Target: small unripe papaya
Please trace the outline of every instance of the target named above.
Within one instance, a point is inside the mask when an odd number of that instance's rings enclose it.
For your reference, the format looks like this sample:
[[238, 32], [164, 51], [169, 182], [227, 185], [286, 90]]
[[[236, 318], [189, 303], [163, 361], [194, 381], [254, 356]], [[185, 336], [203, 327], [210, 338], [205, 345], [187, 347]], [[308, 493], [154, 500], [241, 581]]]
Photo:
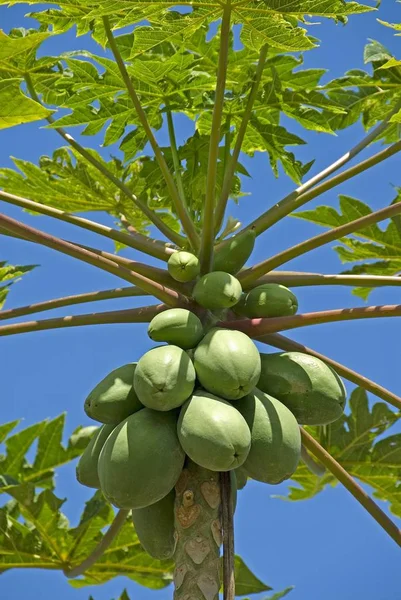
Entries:
[[128, 509], [141, 508], [151, 505], [165, 497], [174, 488], [183, 468], [185, 455], [177, 437], [177, 419], [174, 412], [161, 412], [145, 408], [130, 416], [117, 426], [108, 437], [100, 453], [98, 464], [98, 471], [101, 488], [106, 498], [118, 508]]
[[234, 275], [242, 268], [252, 253], [255, 243], [256, 235], [254, 230], [250, 229], [239, 233], [221, 243], [220, 248], [216, 249], [214, 256], [213, 271], [224, 271]]
[[272, 395], [288, 407], [295, 416], [298, 422], [307, 425], [323, 425], [333, 422], [341, 417], [345, 406], [346, 398], [346, 392], [342, 380], [332, 368], [319, 359], [301, 352], [282, 352], [284, 353], [261, 354], [261, 376], [257, 387]]
[[196, 284], [193, 291], [193, 296], [197, 303], [205, 308], [210, 309], [218, 309], [229, 308], [235, 305], [241, 297], [242, 290], [240, 282], [229, 273], [221, 271], [215, 271], [207, 274], [200, 278]]
[[168, 271], [173, 279], [179, 282], [189, 282], [195, 279], [200, 274], [200, 263], [198, 258], [191, 253], [184, 251], [178, 251], [170, 255], [168, 262]]
[[250, 318], [263, 318], [289, 316], [294, 315], [298, 309], [298, 302], [294, 293], [285, 286], [274, 283], [268, 283], [256, 287], [249, 291], [243, 299], [239, 308], [241, 314]]
[[174, 521], [174, 513], [175, 491], [174, 489], [159, 501], [146, 507], [132, 510], [132, 518], [136, 533], [142, 546], [149, 555], [154, 558], [160, 560], [165, 560], [171, 558], [174, 554], [176, 543], [174, 535], [175, 530]]
[[249, 428], [245, 420], [235, 407], [226, 401], [205, 391], [200, 389], [187, 401], [181, 409], [177, 429], [180, 442], [182, 447], [191, 460], [197, 464], [212, 471], [229, 471], [243, 464], [249, 452], [251, 438]]
[[143, 407], [137, 396], [133, 387], [134, 374], [136, 367], [136, 363], [129, 363], [114, 370], [105, 377], [90, 393], [85, 401], [84, 409], [87, 415], [91, 418], [106, 424], [118, 424], [127, 417]]
[[172, 344], [184, 349], [189, 349], [195, 347], [200, 341], [204, 335], [202, 323], [199, 318], [195, 314], [188, 310], [180, 308], [173, 308], [165, 311], [155, 316], [150, 323], [148, 329], [148, 335], [152, 340]]
[[99, 488], [100, 484], [98, 474], [98, 461], [100, 453], [108, 437], [114, 429], [114, 425], [103, 425], [97, 429], [85, 450], [78, 461], [76, 469], [76, 476], [78, 481], [83, 485], [93, 488]]
[[213, 328], [205, 336], [195, 350], [194, 357], [194, 363], [197, 376], [202, 386], [210, 392], [229, 400], [235, 400], [246, 395], [256, 386], [260, 376], [260, 358], [258, 350], [252, 340], [245, 334], [239, 331], [220, 328]]
[[134, 377], [134, 385], [135, 391], [142, 403], [146, 407], [161, 411], [169, 411], [182, 405], [190, 396], [194, 388], [196, 376], [193, 364], [188, 354], [178, 346], [167, 345], [154, 348], [143, 355], [138, 362]]
[[301, 448], [301, 438], [299, 426], [294, 416], [286, 406], [274, 398], [256, 389], [252, 393], [237, 402], [236, 406], [246, 421], [251, 432], [251, 448], [243, 467], [247, 474], [255, 480], [271, 484], [277, 484], [290, 477], [295, 471], [300, 460]]

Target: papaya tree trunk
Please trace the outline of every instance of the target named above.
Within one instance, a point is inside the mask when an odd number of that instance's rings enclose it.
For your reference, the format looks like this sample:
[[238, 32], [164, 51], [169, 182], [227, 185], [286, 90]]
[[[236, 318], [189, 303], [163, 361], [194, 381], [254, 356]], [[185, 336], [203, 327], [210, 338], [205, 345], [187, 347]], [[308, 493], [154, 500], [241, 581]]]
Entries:
[[175, 529], [176, 541], [174, 582], [175, 586], [174, 600], [217, 600], [220, 588], [220, 549], [222, 541], [220, 514], [221, 497], [219, 479], [219, 474], [208, 470], [188, 461], [176, 486], [175, 517]]

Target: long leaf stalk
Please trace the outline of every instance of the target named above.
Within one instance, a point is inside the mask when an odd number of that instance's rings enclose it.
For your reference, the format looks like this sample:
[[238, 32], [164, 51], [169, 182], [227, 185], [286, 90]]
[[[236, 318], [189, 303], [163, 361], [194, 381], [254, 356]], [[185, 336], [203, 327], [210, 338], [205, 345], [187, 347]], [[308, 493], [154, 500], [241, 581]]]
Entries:
[[146, 134], [148, 140], [151, 146], [165, 181], [176, 212], [181, 222], [183, 228], [193, 248], [197, 249], [199, 241], [199, 237], [185, 205], [183, 203], [163, 154], [158, 144], [147, 119], [146, 114], [142, 106], [126, 67], [111, 29], [108, 17], [104, 15], [103, 20], [103, 24], [108, 42], [113, 55], [115, 59], [121, 75], [124, 82], [141, 124]]
[[243, 117], [239, 128], [233, 153], [225, 172], [221, 194], [215, 213], [215, 231], [217, 234], [222, 225], [227, 204], [229, 197], [236, 168], [249, 121], [251, 117], [254, 104], [262, 77], [267, 55], [268, 47], [266, 44], [261, 49], [253, 83], [251, 89]]
[[[126, 197], [130, 199], [163, 234], [174, 243], [180, 246], [185, 245], [185, 238], [177, 233], [165, 224], [161, 218], [143, 202], [135, 196], [126, 184], [117, 177], [91, 154], [92, 153], [82, 146], [69, 134], [62, 128], [58, 127], [53, 127], [55, 131], [72, 147], [91, 164], [117, 187]], [[37, 102], [41, 104], [40, 99], [35, 89], [29, 72], [25, 76], [27, 88], [32, 98]], [[45, 118], [52, 127], [56, 122], [51, 115]]]
[[399, 202], [338, 227], [332, 229], [291, 247], [260, 263], [252, 267], [241, 272], [238, 277], [245, 289], [248, 286], [265, 274], [299, 256], [333, 241], [339, 239], [371, 225], [401, 213], [401, 202]]
[[4, 325], [0, 325], [0, 337], [19, 334], [48, 330], [94, 325], [117, 324], [146, 323], [150, 322], [154, 316], [168, 309], [170, 307], [164, 304], [160, 304], [130, 309], [68, 316], [49, 319], [23, 322]]
[[74, 215], [53, 207], [49, 206], [0, 190], [0, 199], [9, 204], [21, 207], [27, 210], [36, 212], [74, 225], [92, 232], [96, 233], [154, 257], [166, 261], [174, 250], [169, 244], [151, 239], [140, 235], [135, 237], [129, 234], [79, 216]]
[[395, 317], [401, 316], [401, 304], [399, 305], [389, 305], [347, 308], [322, 311], [300, 314], [292, 316], [268, 318], [244, 319], [219, 322], [217, 326], [241, 331], [251, 337], [257, 339], [267, 334], [306, 326], [353, 320], [374, 318]]
[[301, 428], [302, 443], [338, 480], [354, 497], [398, 545], [401, 546], [401, 531], [356, 481], [308, 432]]
[[261, 285], [267, 283], [276, 283], [291, 287], [314, 286], [322, 286], [329, 285], [342, 286], [377, 287], [392, 286], [396, 287], [401, 286], [401, 276], [382, 276], [360, 275], [334, 274], [326, 274], [302, 272], [280, 271], [272, 271], [255, 281], [252, 287]]
[[221, 472], [220, 477], [221, 502], [223, 541], [223, 600], [235, 600], [235, 555], [234, 532], [233, 505], [231, 479], [229, 472]]
[[144, 276], [122, 267], [116, 261], [105, 258], [86, 249], [23, 224], [5, 215], [0, 215], [0, 226], [24, 238], [29, 241], [48, 247], [92, 265], [119, 277], [135, 285], [162, 301], [172, 306], [176, 306], [188, 303], [187, 298], [181, 294], [162, 285], [155, 282]]
[[257, 339], [261, 342], [265, 343], [285, 351], [294, 351], [306, 353], [319, 359], [329, 365], [341, 376], [392, 405], [401, 412], [401, 397], [368, 378], [323, 354], [318, 352], [313, 349], [279, 334], [269, 334]]
[[367, 159], [344, 171], [311, 189], [301, 194], [298, 194], [293, 197], [290, 195], [277, 203], [256, 219], [244, 229], [254, 228], [257, 235], [259, 235], [283, 218], [313, 199], [334, 188], [344, 182], [381, 163], [397, 153], [401, 150], [401, 141], [398, 141]]
[[130, 511], [122, 509], [118, 511], [118, 512], [108, 530], [104, 535], [99, 543], [92, 553], [80, 564], [72, 568], [67, 568], [62, 572], [69, 578], [76, 578], [83, 574], [96, 563], [110, 546], [127, 520], [128, 515]]
[[172, 156], [174, 168], [174, 173], [178, 192], [180, 196], [182, 204], [187, 208], [187, 205], [183, 183], [181, 175], [181, 164], [178, 152], [174, 123], [172, 113], [169, 109], [166, 114], [167, 118], [167, 122], [169, 135], [170, 145]]
[[134, 286], [123, 288], [118, 288], [107, 290], [97, 291], [80, 294], [53, 299], [25, 306], [0, 311], [0, 321], [13, 319], [23, 316], [79, 304], [108, 300], [118, 299], [132, 297], [145, 296], [149, 294]]
[[206, 187], [205, 202], [203, 214], [203, 224], [200, 255], [201, 267], [201, 272], [206, 273], [210, 271], [213, 261], [213, 253], [215, 233], [215, 223], [214, 216], [215, 206], [219, 148], [224, 101], [228, 61], [231, 26], [231, 0], [227, 0], [224, 6], [221, 28], [216, 90], [211, 129], [210, 138]]

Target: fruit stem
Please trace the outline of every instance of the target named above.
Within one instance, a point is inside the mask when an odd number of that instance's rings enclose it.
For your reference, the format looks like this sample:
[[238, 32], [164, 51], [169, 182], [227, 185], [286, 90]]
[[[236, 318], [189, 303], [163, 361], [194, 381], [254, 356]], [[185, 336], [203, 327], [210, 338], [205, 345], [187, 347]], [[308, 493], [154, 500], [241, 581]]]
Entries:
[[382, 209], [320, 234], [293, 246], [260, 263], [242, 271], [238, 277], [243, 287], [247, 287], [263, 275], [271, 271], [281, 265], [308, 252], [373, 224], [401, 213], [401, 202], [398, 202]]
[[294, 351], [303, 352], [320, 359], [324, 362], [329, 365], [341, 376], [387, 402], [396, 408], [401, 412], [401, 397], [388, 390], [375, 382], [338, 362], [308, 347], [298, 343], [286, 337], [279, 334], [270, 334], [257, 339], [258, 341], [264, 343], [274, 346], [285, 351]]
[[222, 18], [220, 38], [220, 45], [218, 67], [215, 100], [212, 119], [210, 138], [205, 200], [203, 225], [200, 254], [201, 268], [201, 273], [204, 274], [210, 271], [213, 263], [213, 255], [215, 231], [214, 222], [214, 217], [218, 166], [219, 146], [223, 111], [230, 41], [231, 21], [231, 0], [226, 0]]
[[90, 567], [94, 565], [109, 547], [121, 529], [125, 522], [130, 511], [121, 509], [116, 515], [108, 530], [104, 535], [99, 543], [92, 553], [80, 564], [70, 569], [64, 569], [63, 571], [67, 578], [75, 578], [85, 573]]
[[235, 600], [235, 558], [234, 535], [233, 508], [231, 485], [231, 480], [229, 472], [222, 472], [220, 475], [220, 480], [222, 504], [222, 519], [223, 541], [223, 600]]
[[172, 306], [176, 306], [188, 303], [188, 299], [183, 295], [155, 282], [148, 278], [133, 271], [120, 266], [116, 261], [106, 258], [70, 242], [65, 241], [61, 239], [26, 225], [5, 215], [0, 214], [0, 226], [14, 234], [23, 238], [28, 241], [36, 243], [73, 257], [108, 272], [134, 284], [153, 295], [160, 300]]
[[307, 432], [301, 427], [301, 431], [302, 441], [305, 446], [344, 486], [398, 545], [401, 547], [401, 531], [395, 524], [381, 509], [346, 470]]
[[[150, 221], [169, 239], [174, 243], [180, 246], [185, 242], [185, 238], [174, 231], [168, 226], [164, 222], [160, 217], [143, 202], [133, 194], [129, 187], [104, 166], [104, 164], [97, 160], [92, 153], [82, 146], [69, 134], [64, 129], [55, 126], [55, 121], [51, 115], [45, 119], [52, 125], [57, 133], [71, 146], [93, 166], [108, 179], [147, 216]], [[42, 105], [39, 97], [34, 88], [32, 80], [28, 72], [25, 76], [27, 88], [33, 100]]]
[[246, 229], [255, 228], [258, 236], [287, 215], [317, 196], [379, 163], [401, 150], [401, 142], [397, 142], [367, 159], [337, 175], [321, 185], [317, 185], [350, 161], [383, 133], [389, 126], [391, 117], [400, 110], [401, 102], [399, 102], [380, 124], [364, 137], [358, 144], [336, 161], [293, 191], [252, 222]]
[[63, 297], [49, 300], [29, 305], [6, 310], [0, 311], [0, 320], [12, 319], [30, 314], [51, 310], [58, 308], [80, 304], [91, 302], [131, 297], [144, 296], [148, 294], [135, 286], [90, 292], [77, 295]]
[[145, 236], [138, 235], [135, 237], [126, 233], [79, 216], [72, 215], [55, 207], [47, 206], [38, 202], [27, 199], [23, 197], [14, 195], [1, 190], [0, 193], [0, 199], [10, 204], [32, 211], [52, 217], [106, 237], [161, 260], [168, 261], [169, 256], [174, 250], [166, 243], [154, 240]]
[[187, 235], [192, 247], [197, 250], [199, 242], [199, 237], [185, 205], [183, 203], [163, 154], [152, 131], [145, 112], [142, 106], [120, 52], [114, 36], [107, 16], [102, 17], [104, 28], [109, 45], [125, 85], [142, 127], [151, 146], [160, 169], [165, 181], [176, 212], [181, 222], [183, 229]]
[[147, 323], [151, 321], [154, 316], [168, 309], [170, 307], [164, 304], [159, 304], [131, 309], [103, 312], [62, 317], [44, 320], [23, 322], [0, 326], [0, 337], [5, 336], [38, 331], [92, 325], [127, 323]]
[[220, 515], [221, 501], [219, 479], [218, 473], [210, 471], [188, 461], [176, 486], [175, 517], [175, 533], [177, 542], [175, 556], [174, 584], [175, 584], [174, 600], [218, 600], [220, 586], [220, 550], [222, 539]]

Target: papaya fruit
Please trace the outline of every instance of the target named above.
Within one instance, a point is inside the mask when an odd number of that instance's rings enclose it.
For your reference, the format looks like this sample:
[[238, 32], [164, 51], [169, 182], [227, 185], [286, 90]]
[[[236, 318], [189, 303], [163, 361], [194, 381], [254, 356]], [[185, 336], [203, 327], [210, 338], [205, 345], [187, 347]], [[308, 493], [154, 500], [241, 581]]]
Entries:
[[193, 291], [193, 296], [197, 303], [208, 309], [218, 309], [229, 308], [235, 305], [241, 297], [242, 290], [240, 282], [229, 273], [221, 271], [213, 271], [200, 278], [196, 284]]
[[179, 282], [185, 283], [193, 280], [200, 274], [200, 263], [198, 258], [190, 252], [182, 251], [178, 251], [170, 255], [168, 262], [168, 271], [172, 278]]
[[195, 314], [188, 310], [180, 308], [173, 308], [165, 311], [155, 316], [150, 323], [148, 329], [148, 335], [152, 340], [172, 344], [184, 349], [189, 349], [195, 347], [200, 341], [204, 334], [202, 324], [200, 320]]
[[194, 366], [188, 354], [178, 346], [172, 345], [167, 345], [154, 348], [144, 354], [138, 362], [134, 377], [134, 389], [142, 404], [148, 408], [161, 411], [168, 411], [180, 406], [189, 398], [193, 391], [196, 378]]
[[[294, 293], [286, 287], [282, 285], [274, 283], [259, 285], [248, 292], [238, 308], [242, 315], [252, 318], [263, 318], [287, 316], [292, 316], [298, 311], [298, 302]], [[235, 311], [238, 311], [236, 306]]]
[[93, 488], [99, 488], [100, 484], [98, 474], [98, 461], [101, 450], [108, 437], [114, 429], [115, 425], [104, 425], [98, 427], [80, 458], [77, 464], [76, 471], [77, 480], [83, 485]]
[[146, 507], [132, 510], [132, 519], [135, 530], [139, 540], [145, 551], [152, 557], [159, 560], [165, 560], [171, 558], [174, 554], [176, 543], [174, 535], [175, 530], [174, 519], [175, 490], [173, 489], [163, 498], [157, 502]]
[[245, 486], [247, 482], [248, 478], [248, 476], [245, 470], [241, 467], [240, 467], [236, 469], [235, 470], [237, 484], [237, 488], [238, 490], [242, 490]]
[[236, 406], [247, 423], [251, 433], [251, 448], [247, 458], [243, 465], [244, 471], [255, 480], [271, 484], [277, 484], [290, 477], [295, 471], [299, 462], [301, 453], [301, 438], [299, 426], [294, 416], [287, 407], [276, 399], [255, 388], [252, 393], [237, 402]]
[[182, 471], [185, 455], [177, 437], [177, 417], [174, 411], [168, 412], [155, 411], [144, 407], [117, 425], [108, 437], [100, 453], [98, 464], [98, 472], [101, 489], [108, 500], [118, 508], [129, 509], [143, 508], [161, 500], [173, 489]]
[[205, 336], [195, 350], [194, 357], [195, 368], [198, 379], [203, 387], [210, 392], [229, 400], [235, 400], [246, 395], [256, 386], [260, 376], [260, 355], [253, 341], [245, 334], [239, 331], [219, 328], [212, 328]]
[[133, 387], [133, 380], [136, 367], [136, 363], [129, 363], [114, 370], [110, 373], [93, 389], [85, 400], [84, 409], [87, 415], [91, 418], [106, 424], [118, 424], [127, 417], [143, 407], [137, 396]]
[[345, 406], [346, 398], [346, 391], [342, 380], [332, 368], [319, 359], [301, 352], [282, 352], [284, 353], [261, 354], [261, 376], [257, 387], [272, 395], [288, 407], [295, 416], [298, 422], [307, 425], [323, 425], [333, 422], [341, 417]]
[[178, 436], [182, 447], [191, 460], [197, 464], [212, 471], [229, 471], [243, 464], [249, 452], [251, 439], [249, 428], [245, 420], [235, 407], [224, 400], [199, 388], [181, 409], [177, 426]]
[[255, 244], [256, 235], [255, 230], [251, 229], [239, 233], [229, 239], [222, 242], [215, 252], [214, 256], [213, 271], [224, 271], [234, 275], [239, 272], [251, 255]]

